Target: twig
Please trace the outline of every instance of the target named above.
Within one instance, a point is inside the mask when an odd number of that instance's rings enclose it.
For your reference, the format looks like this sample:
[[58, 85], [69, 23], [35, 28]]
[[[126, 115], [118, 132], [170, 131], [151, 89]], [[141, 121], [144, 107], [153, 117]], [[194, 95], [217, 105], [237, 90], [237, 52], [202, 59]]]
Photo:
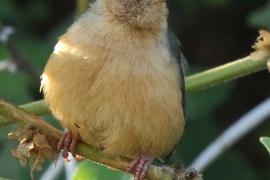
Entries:
[[190, 166], [190, 168], [194, 168], [200, 172], [201, 172], [222, 153], [233, 145], [240, 139], [244, 136], [249, 132], [255, 128], [270, 116], [270, 98], [266, 100], [246, 114], [224, 132], [205, 149], [195, 160]]
[[[4, 121], [8, 121], [17, 122], [26, 125], [34, 125], [37, 129], [41, 130], [43, 134], [49, 136], [48, 140], [54, 138], [54, 141], [59, 139], [63, 136], [62, 132], [49, 124], [38, 117], [28, 113], [20, 108], [6, 102], [0, 100], [0, 125]], [[84, 143], [79, 143], [77, 146], [76, 151], [78, 155], [95, 162], [103, 164], [112, 168], [120, 170], [125, 172], [127, 167], [131, 160], [126, 158], [117, 158], [105, 155], [100, 150], [89, 145]], [[150, 180], [157, 180], [155, 179], [164, 180], [202, 180], [201, 175], [195, 174], [194, 177], [190, 178], [190, 172], [186, 172], [180, 171], [182, 172], [175, 171], [175, 169], [170, 167], [163, 167], [155, 166], [151, 165], [148, 170], [146, 176]]]
[[17, 49], [15, 45], [11, 42], [10, 37], [10, 35], [15, 31], [10, 27], [3, 26], [0, 22], [0, 41], [10, 53], [12, 58], [11, 59], [17, 66], [19, 69], [23, 71], [29, 75], [34, 78], [34, 79], [38, 84], [40, 81], [40, 72], [29, 63], [29, 61], [24, 58]]

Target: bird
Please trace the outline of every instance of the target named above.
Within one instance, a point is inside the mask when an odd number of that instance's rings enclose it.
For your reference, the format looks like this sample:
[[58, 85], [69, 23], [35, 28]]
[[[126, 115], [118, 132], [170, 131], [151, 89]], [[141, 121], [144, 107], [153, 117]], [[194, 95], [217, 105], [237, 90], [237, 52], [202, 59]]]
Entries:
[[88, 10], [75, 21], [59, 39], [45, 67], [42, 75], [41, 86], [45, 101], [52, 113], [67, 130], [64, 136], [57, 144], [58, 150], [63, 150], [63, 156], [67, 158], [69, 150], [74, 155], [76, 145], [79, 140], [98, 148], [105, 154], [117, 157], [126, 157], [132, 159], [126, 171], [133, 173], [135, 180], [143, 180], [149, 166], [155, 158], [163, 158], [171, 153], [183, 134], [185, 124], [184, 91], [185, 86], [183, 68], [183, 61], [179, 42], [168, 28], [168, 10], [166, 0], [96, 0]]

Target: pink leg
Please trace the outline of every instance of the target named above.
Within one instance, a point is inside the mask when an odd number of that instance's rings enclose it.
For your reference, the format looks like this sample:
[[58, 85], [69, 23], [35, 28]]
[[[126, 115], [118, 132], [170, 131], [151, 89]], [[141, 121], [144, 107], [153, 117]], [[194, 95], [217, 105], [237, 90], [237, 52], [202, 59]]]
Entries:
[[127, 171], [135, 173], [134, 174], [134, 180], [143, 180], [146, 174], [146, 172], [149, 166], [154, 159], [152, 156], [146, 155], [141, 155], [132, 162], [131, 163], [128, 168]]
[[71, 130], [68, 130], [65, 134], [59, 141], [57, 145], [57, 150], [59, 151], [63, 149], [63, 156], [66, 160], [68, 156], [68, 151], [70, 151], [73, 155], [74, 157], [75, 155], [75, 149], [78, 142], [78, 136], [73, 134]]
[[76, 157], [75, 152], [76, 146], [78, 142], [78, 136], [77, 135], [73, 135], [70, 146], [69, 145], [69, 150], [75, 158], [75, 155]]

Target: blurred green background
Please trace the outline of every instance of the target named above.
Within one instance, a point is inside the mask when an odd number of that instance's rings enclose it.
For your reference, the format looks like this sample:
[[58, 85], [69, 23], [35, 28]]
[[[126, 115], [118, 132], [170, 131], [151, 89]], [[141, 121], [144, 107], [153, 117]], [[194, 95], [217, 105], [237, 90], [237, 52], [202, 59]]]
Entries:
[[[183, 44], [183, 51], [189, 62], [190, 67], [188, 74], [204, 70], [248, 55], [251, 50], [251, 46], [258, 35], [258, 29], [265, 29], [270, 27], [270, 1], [260, 0], [168, 0], [168, 6], [170, 10], [169, 22], [171, 27]], [[268, 72], [261, 72], [223, 85], [187, 95], [187, 122], [185, 134], [178, 146], [176, 152], [172, 157], [174, 161], [179, 161], [187, 165], [219, 134], [243, 114], [269, 96], [270, 88], [270, 78]], [[9, 25], [14, 27], [16, 31], [11, 40], [22, 55], [41, 73], [57, 39], [75, 19], [76, 0], [0, 0], [0, 22], [4, 25]], [[240, 142], [221, 156], [203, 173], [206, 180], [263, 180], [270, 179], [270, 169], [269, 156], [258, 140], [261, 135], [270, 136], [270, 122], [263, 124], [251, 133], [243, 138]], [[16, 104], [22, 104], [34, 100], [43, 98], [39, 91], [39, 83], [30, 75], [20, 70], [13, 73], [1, 70], [0, 75], [0, 98]], [[20, 167], [18, 161], [11, 157], [9, 150], [17, 144], [7, 141], [7, 132], [14, 127], [8, 127], [0, 130], [0, 177], [18, 180], [30, 179], [29, 167]], [[83, 162], [78, 165], [74, 179], [130, 179], [126, 176], [119, 172], [109, 170], [104, 167], [87, 162]], [[9, 58], [11, 54], [4, 46], [0, 44], [0, 63]], [[50, 117], [46, 117], [51, 123], [60, 125]], [[35, 173], [37, 179], [43, 172]], [[59, 179], [64, 179], [64, 172]]]

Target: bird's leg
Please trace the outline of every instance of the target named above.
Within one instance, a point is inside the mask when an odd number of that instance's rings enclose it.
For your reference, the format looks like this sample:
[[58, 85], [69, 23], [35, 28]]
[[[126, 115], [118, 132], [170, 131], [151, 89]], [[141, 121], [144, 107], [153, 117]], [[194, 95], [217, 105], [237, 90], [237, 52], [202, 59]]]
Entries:
[[130, 172], [134, 173], [134, 180], [143, 180], [146, 174], [146, 172], [149, 166], [154, 159], [152, 156], [148, 155], [142, 155], [138, 157], [132, 161], [128, 167], [127, 171]]
[[57, 150], [59, 151], [63, 149], [63, 156], [66, 160], [68, 157], [68, 151], [70, 151], [75, 158], [75, 149], [78, 142], [78, 136], [72, 133], [72, 131], [68, 129], [65, 133], [63, 137], [58, 141], [57, 146]]

